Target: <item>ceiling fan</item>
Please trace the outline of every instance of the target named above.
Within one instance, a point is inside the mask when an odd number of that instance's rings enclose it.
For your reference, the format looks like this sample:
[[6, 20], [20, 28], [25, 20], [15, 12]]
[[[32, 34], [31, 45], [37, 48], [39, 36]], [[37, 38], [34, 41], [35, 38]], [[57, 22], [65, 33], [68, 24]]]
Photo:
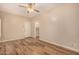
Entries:
[[28, 3], [26, 4], [20, 4], [19, 7], [22, 7], [26, 9], [28, 14], [29, 13], [36, 11], [34, 12], [41, 12], [35, 8], [38, 6], [34, 3]]

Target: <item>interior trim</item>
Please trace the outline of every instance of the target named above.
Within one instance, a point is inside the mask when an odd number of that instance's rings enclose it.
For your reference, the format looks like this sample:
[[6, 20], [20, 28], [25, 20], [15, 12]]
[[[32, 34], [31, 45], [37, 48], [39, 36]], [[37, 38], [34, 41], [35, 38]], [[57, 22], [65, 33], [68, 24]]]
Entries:
[[17, 40], [26, 39], [31, 38], [33, 37], [25, 37], [20, 39], [16, 39], [6, 40], [0, 41], [1, 42], [5, 42]]
[[39, 40], [42, 42], [47, 44], [47, 46], [51, 46], [51, 47], [55, 46], [60, 49], [62, 49], [60, 51], [64, 53], [68, 52], [68, 53], [72, 54], [71, 53], [79, 55], [79, 51], [72, 49], [62, 46], [58, 44], [50, 43], [44, 40]]

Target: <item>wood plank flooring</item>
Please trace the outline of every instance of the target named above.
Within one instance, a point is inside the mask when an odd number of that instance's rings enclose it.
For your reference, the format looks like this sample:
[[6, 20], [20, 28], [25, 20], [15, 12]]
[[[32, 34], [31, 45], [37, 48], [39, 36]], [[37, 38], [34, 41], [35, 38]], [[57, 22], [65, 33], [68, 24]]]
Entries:
[[60, 48], [50, 44], [43, 42], [42, 41], [31, 38], [25, 38], [27, 39], [23, 39], [11, 41], [4, 42], [0, 42], [0, 55], [73, 55], [77, 54], [75, 55], [79, 54], [79, 53], [76, 53], [71, 51], [60, 49]]

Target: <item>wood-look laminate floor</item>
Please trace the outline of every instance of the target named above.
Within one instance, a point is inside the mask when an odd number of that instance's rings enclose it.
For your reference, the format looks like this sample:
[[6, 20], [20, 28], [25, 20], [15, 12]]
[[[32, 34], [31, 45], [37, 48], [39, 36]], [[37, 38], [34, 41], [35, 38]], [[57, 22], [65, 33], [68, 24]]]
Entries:
[[66, 51], [56, 47], [57, 46], [51, 46], [50, 44], [42, 42], [43, 41], [32, 39], [34, 38], [25, 38], [27, 39], [23, 39], [11, 41], [4, 42], [0, 42], [0, 55], [66, 55], [71, 54], [69, 55], [73, 54], [77, 54], [77, 53]]

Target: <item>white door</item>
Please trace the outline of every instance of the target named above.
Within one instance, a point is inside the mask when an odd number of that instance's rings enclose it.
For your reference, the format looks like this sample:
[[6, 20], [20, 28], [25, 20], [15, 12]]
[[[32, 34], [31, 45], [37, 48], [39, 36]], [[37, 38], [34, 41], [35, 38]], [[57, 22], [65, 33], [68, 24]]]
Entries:
[[30, 37], [31, 35], [31, 26], [30, 22], [25, 22], [24, 25], [24, 33], [25, 37]]

